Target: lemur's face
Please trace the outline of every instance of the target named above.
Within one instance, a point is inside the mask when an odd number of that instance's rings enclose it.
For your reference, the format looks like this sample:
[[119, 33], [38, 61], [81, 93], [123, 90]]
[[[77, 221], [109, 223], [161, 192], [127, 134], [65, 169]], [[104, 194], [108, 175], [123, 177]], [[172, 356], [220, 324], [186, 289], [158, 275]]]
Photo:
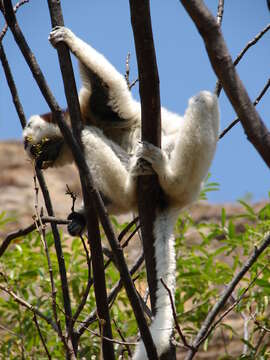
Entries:
[[40, 168], [47, 168], [53, 166], [54, 162], [58, 156], [64, 142], [63, 138], [60, 134], [59, 129], [53, 124], [46, 122], [40, 115], [36, 115], [31, 117], [28, 123], [23, 132], [24, 147], [28, 154], [32, 158], [36, 161], [36, 165]]

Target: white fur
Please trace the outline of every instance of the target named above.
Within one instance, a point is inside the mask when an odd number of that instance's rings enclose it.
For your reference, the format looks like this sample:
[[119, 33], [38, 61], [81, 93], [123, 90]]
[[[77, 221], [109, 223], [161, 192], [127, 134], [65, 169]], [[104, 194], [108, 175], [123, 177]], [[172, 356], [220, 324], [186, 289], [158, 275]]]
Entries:
[[[157, 270], [157, 300], [156, 305], [157, 311], [150, 328], [159, 356], [168, 348], [173, 327], [173, 319], [171, 305], [167, 291], [158, 279], [162, 278], [174, 296], [175, 282], [175, 258], [173, 228], [176, 217], [180, 210], [195, 200], [200, 190], [201, 184], [207, 173], [214, 155], [218, 138], [219, 122], [219, 114], [217, 97], [209, 92], [205, 91], [190, 99], [188, 107], [183, 118], [162, 108], [161, 112], [162, 124], [162, 150], [148, 143], [138, 144], [140, 133], [140, 106], [132, 97], [124, 79], [104, 57], [91, 47], [78, 38], [69, 30], [65, 28], [57, 28], [50, 34], [50, 40], [54, 46], [60, 41], [64, 41], [80, 62], [83, 85], [80, 95], [80, 104], [84, 116], [91, 118], [91, 111], [89, 107], [91, 92], [91, 77], [87, 77], [87, 70], [95, 73], [102, 79], [108, 88], [109, 96], [108, 105], [124, 119], [122, 123], [112, 124], [103, 119], [94, 126], [86, 126], [82, 134], [82, 141], [84, 145], [87, 163], [92, 173], [96, 186], [111, 201], [108, 207], [108, 212], [114, 214], [136, 210], [136, 176], [146, 174], [152, 171], [156, 171], [161, 186], [167, 198], [168, 208], [162, 211], [158, 211], [154, 226], [155, 244], [155, 255]], [[39, 116], [35, 116], [30, 119], [30, 123], [24, 132], [23, 136], [32, 138], [32, 143], [38, 143], [44, 137], [56, 137], [61, 136], [57, 127], [51, 124], [45, 123]], [[140, 341], [134, 352], [134, 360], [147, 360], [144, 344]], [[63, 164], [70, 160], [69, 150], [63, 149], [55, 165]], [[128, 166], [123, 160], [123, 152], [133, 155]], [[143, 165], [141, 159], [146, 160], [149, 165]]]

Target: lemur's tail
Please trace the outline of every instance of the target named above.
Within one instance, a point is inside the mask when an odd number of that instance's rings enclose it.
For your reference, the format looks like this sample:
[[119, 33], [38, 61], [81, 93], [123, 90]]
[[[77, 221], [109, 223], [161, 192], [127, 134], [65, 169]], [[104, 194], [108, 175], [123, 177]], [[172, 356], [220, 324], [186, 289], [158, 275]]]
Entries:
[[[170, 339], [172, 332], [174, 319], [173, 319], [172, 308], [168, 292], [165, 288], [160, 279], [164, 280], [163, 281], [170, 290], [171, 294], [174, 295], [175, 287], [175, 256], [173, 228], [175, 223], [176, 215], [167, 210], [160, 213], [157, 217], [154, 224], [155, 246], [156, 269], [157, 279], [156, 308], [156, 314], [150, 327], [151, 333], [159, 356], [167, 350], [170, 344]], [[133, 360], [146, 360], [148, 359], [142, 339], [134, 350]]]

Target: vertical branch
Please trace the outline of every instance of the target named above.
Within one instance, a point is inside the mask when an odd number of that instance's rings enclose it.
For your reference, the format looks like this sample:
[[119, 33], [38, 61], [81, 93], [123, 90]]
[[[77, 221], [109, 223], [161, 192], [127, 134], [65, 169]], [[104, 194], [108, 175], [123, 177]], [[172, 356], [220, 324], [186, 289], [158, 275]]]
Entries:
[[[153, 37], [150, 10], [150, 1], [140, 0], [129, 0], [130, 6], [131, 20], [135, 44], [139, 77], [139, 88], [141, 103], [141, 116], [142, 126], [141, 131], [142, 141], [146, 141], [156, 146], [161, 147], [161, 108], [160, 101], [159, 78]], [[158, 181], [157, 175], [139, 177], [138, 182], [138, 204], [146, 268], [152, 312], [155, 316], [156, 310], [156, 297], [158, 280], [155, 256], [155, 249], [154, 224], [156, 217], [158, 208], [161, 202], [160, 195], [161, 193]], [[171, 359], [175, 358], [175, 352], [172, 346], [162, 355], [162, 359]]]
[[[151, 22], [149, 1], [138, 1], [130, 0], [131, 19], [134, 37], [137, 58], [139, 78], [139, 89], [141, 101], [142, 134], [142, 140], [147, 141], [159, 147], [161, 142], [161, 125], [159, 83], [159, 79], [154, 46]], [[158, 182], [156, 176], [146, 176], [139, 178], [139, 190], [139, 211], [145, 258], [148, 282], [149, 286], [152, 311], [155, 315], [156, 292], [157, 282], [155, 256], [154, 244], [153, 225], [156, 213], [156, 205], [158, 204], [159, 188]]]
[[[87, 193], [84, 177], [79, 167], [80, 180], [81, 180], [84, 201], [86, 212], [89, 245], [92, 253], [92, 260], [94, 284], [94, 288], [97, 306], [98, 316], [104, 321], [102, 343], [102, 353], [105, 359], [114, 359], [114, 354], [113, 343], [107, 340], [106, 338], [112, 338], [112, 332], [107, 297], [104, 264], [99, 226], [97, 214], [89, 195]], [[73, 133], [82, 151], [83, 149], [81, 138], [82, 122], [79, 103], [74, 74], [68, 47], [65, 44], [61, 43], [57, 46], [57, 51], [64, 84], [65, 92], [72, 124]], [[58, 25], [63, 26], [64, 22], [62, 14], [60, 2], [53, 0], [48, 0], [48, 4], [53, 28]], [[73, 325], [71, 329], [73, 333]]]

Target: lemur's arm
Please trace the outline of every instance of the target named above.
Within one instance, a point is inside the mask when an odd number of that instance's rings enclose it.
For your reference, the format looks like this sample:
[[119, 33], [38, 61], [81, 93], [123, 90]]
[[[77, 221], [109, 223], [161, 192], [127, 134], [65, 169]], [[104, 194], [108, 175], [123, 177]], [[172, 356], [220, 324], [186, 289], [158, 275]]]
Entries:
[[138, 116], [139, 107], [137, 103], [133, 100], [124, 77], [113, 67], [103, 55], [99, 53], [89, 45], [73, 34], [72, 31], [64, 27], [55, 27], [50, 34], [49, 39], [54, 47], [60, 42], [64, 42], [79, 61], [80, 70], [83, 86], [80, 95], [80, 102], [82, 113], [87, 123], [89, 116], [93, 117], [95, 122], [102, 120], [108, 122], [112, 122], [131, 121]]

